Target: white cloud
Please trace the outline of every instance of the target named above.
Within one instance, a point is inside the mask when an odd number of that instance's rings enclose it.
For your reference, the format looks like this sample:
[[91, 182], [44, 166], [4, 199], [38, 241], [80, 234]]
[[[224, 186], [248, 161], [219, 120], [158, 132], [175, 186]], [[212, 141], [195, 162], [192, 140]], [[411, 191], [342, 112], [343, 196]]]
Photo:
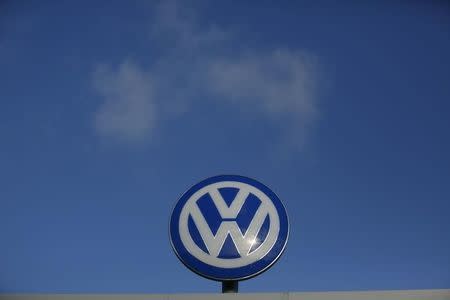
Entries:
[[300, 50], [290, 50], [279, 47], [272, 50], [235, 51], [232, 55], [221, 53], [220, 48], [226, 45], [237, 45], [232, 34], [214, 26], [204, 29], [199, 28], [191, 14], [178, 6], [176, 2], [164, 2], [157, 7], [155, 22], [150, 36], [154, 44], [165, 45], [169, 50], [161, 57], [157, 58], [152, 68], [145, 70], [138, 66], [127, 61], [115, 68], [105, 67], [95, 72], [95, 89], [104, 99], [96, 114], [95, 127], [99, 135], [132, 142], [151, 140], [153, 130], [157, 128], [167, 114], [177, 115], [182, 112], [188, 113], [198, 102], [199, 95], [211, 95], [221, 105], [232, 105], [242, 108], [251, 107], [250, 111], [256, 110], [272, 122], [288, 122], [291, 127], [290, 132], [294, 132], [299, 145], [303, 142], [303, 138], [317, 115], [317, 65], [315, 57]]
[[179, 51], [180, 49], [193, 51], [196, 50], [205, 50], [200, 48], [210, 47], [213, 44], [223, 42], [229, 37], [228, 33], [214, 25], [211, 25], [206, 28], [200, 28], [198, 24], [195, 21], [195, 11], [186, 7], [182, 7], [175, 1], [163, 1], [156, 6], [151, 34], [152, 38], [157, 40], [160, 42], [165, 42], [176, 46], [175, 49]]
[[244, 105], [248, 103], [270, 115], [296, 115], [300, 121], [309, 122], [316, 114], [315, 96], [316, 92], [316, 67], [313, 57], [300, 52], [293, 52], [281, 49], [268, 53], [262, 53], [240, 58], [232, 57], [211, 62], [208, 73], [210, 91], [222, 95], [221, 99], [232, 101], [236, 105]]
[[115, 71], [107, 66], [98, 66], [93, 76], [94, 86], [97, 92], [103, 97], [103, 101], [98, 110], [95, 116], [95, 128], [98, 135], [108, 137], [112, 137], [116, 139], [128, 142], [137, 142], [142, 141], [149, 137], [157, 121], [157, 114], [153, 91], [151, 76], [129, 61], [124, 61]]

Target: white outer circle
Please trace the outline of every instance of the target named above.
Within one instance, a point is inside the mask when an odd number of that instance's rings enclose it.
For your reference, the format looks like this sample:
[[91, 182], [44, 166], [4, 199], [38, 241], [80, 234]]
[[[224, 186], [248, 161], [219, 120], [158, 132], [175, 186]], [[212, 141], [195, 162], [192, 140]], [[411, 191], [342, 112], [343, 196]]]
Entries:
[[[184, 246], [194, 257], [207, 264], [215, 267], [224, 268], [237, 268], [249, 265], [263, 258], [270, 251], [277, 241], [280, 228], [280, 222], [278, 213], [271, 199], [265, 193], [253, 186], [245, 183], [234, 181], [222, 181], [205, 186], [193, 194], [186, 202], [181, 211], [179, 221], [179, 231], [181, 240]], [[258, 248], [246, 256], [242, 256], [238, 258], [230, 259], [225, 259], [212, 256], [200, 249], [193, 240], [188, 229], [188, 219], [193, 205], [197, 205], [196, 203], [204, 194], [209, 193], [209, 190], [223, 188], [227, 187], [245, 189], [257, 197], [268, 212], [270, 220], [270, 226], [266, 238]]]

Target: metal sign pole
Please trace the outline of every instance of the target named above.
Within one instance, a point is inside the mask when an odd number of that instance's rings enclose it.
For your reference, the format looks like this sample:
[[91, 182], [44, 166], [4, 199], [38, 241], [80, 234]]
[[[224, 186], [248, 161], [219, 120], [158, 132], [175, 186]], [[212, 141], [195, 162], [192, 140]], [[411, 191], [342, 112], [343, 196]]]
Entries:
[[238, 281], [222, 281], [222, 293], [237, 293], [238, 291]]

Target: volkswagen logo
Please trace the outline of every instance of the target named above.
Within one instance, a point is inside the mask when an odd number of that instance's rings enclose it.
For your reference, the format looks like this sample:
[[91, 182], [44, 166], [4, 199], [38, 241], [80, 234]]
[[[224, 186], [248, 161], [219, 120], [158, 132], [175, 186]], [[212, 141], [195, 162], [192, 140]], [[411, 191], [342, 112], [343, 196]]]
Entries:
[[175, 206], [170, 221], [170, 237], [172, 246], [179, 259], [190, 269], [198, 274], [207, 278], [220, 281], [233, 280], [244, 280], [260, 274], [272, 266], [281, 255], [287, 243], [289, 228], [287, 213], [281, 201], [268, 187], [253, 179], [235, 175], [222, 175], [209, 178], [195, 185], [183, 194]]

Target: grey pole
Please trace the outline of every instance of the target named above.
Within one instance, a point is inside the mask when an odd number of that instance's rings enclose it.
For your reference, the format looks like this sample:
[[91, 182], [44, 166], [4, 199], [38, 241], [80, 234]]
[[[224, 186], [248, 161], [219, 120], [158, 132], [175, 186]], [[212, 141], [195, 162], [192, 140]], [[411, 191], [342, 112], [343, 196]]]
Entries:
[[222, 281], [222, 293], [237, 293], [238, 291], [238, 281]]

